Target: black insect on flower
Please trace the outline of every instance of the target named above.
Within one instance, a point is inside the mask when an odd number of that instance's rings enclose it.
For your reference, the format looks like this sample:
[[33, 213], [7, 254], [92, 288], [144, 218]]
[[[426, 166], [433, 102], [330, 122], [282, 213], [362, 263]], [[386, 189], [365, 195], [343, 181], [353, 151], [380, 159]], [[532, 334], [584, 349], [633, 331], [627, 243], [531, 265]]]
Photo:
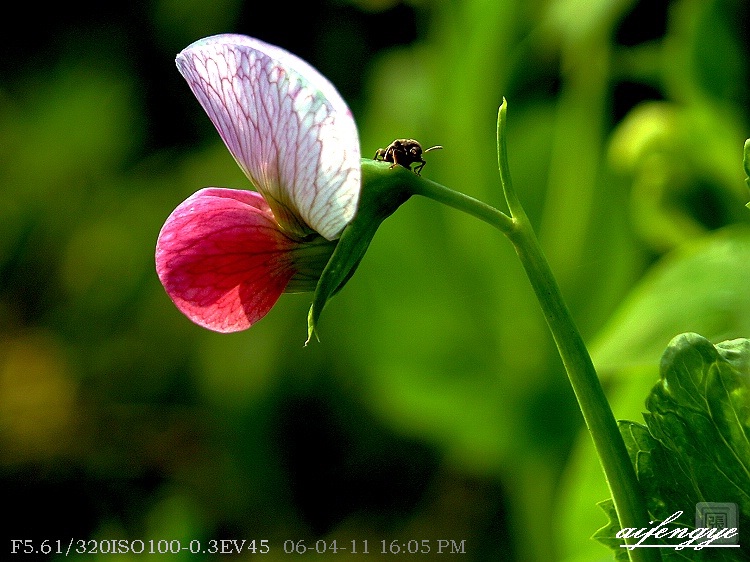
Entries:
[[[426, 162], [422, 157], [423, 154], [432, 150], [441, 149], [444, 147], [437, 145], [423, 150], [419, 142], [413, 139], [396, 139], [386, 149], [380, 148], [376, 151], [374, 159], [380, 161], [391, 162], [391, 169], [398, 165], [400, 165], [419, 175]], [[412, 170], [411, 166], [416, 163], [418, 165]]]

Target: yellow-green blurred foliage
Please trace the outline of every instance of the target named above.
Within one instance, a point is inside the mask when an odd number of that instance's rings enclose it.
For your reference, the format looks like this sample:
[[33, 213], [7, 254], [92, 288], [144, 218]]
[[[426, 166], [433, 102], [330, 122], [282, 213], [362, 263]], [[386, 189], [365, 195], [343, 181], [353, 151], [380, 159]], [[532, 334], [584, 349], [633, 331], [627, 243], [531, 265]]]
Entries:
[[[258, 3], [153, 1], [94, 8], [52, 7], [41, 23], [33, 5], [2, 24], [8, 46], [0, 67], [0, 471], [11, 522], [6, 536], [19, 539], [269, 539], [268, 560], [286, 559], [284, 540], [369, 541], [370, 559], [381, 559], [382, 540], [430, 539], [435, 560], [437, 539], [465, 540], [463, 560], [611, 560], [607, 550], [587, 538], [606, 520], [595, 504], [608, 494], [554, 347], [523, 272], [508, 242], [487, 226], [427, 200], [412, 199], [383, 224], [353, 280], [328, 304], [319, 328], [322, 341], [303, 348], [310, 295], [285, 295], [265, 319], [245, 333], [218, 336], [193, 325], [171, 304], [154, 273], [153, 250], [162, 222], [179, 202], [203, 186], [250, 187], [174, 67], [174, 53], [204, 35], [241, 32], [281, 45], [313, 63], [337, 85], [356, 113], [365, 158], [398, 137], [446, 147], [428, 155], [423, 175], [492, 204], [502, 205], [495, 150], [496, 114], [503, 95], [509, 102], [508, 145], [514, 182], [612, 398], [616, 416], [639, 420], [644, 397], [656, 378], [660, 352], [677, 332], [696, 331], [716, 340], [750, 335], [750, 220], [741, 157], [749, 126], [747, 4], [742, 0], [446, 0], [290, 2], [258, 8]], [[318, 561], [352, 559], [340, 553], [310, 556]], [[180, 554], [169, 560], [214, 558]]]

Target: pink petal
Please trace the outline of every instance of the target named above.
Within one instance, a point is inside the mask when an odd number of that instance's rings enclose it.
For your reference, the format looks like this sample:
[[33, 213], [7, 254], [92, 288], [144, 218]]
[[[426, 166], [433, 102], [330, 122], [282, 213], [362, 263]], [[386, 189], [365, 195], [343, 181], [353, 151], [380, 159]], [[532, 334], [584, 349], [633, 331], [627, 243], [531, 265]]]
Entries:
[[355, 214], [360, 190], [360, 153], [357, 129], [349, 108], [330, 82], [306, 62], [278, 47], [242, 35], [218, 35], [201, 40], [189, 46], [176, 57], [177, 66], [217, 129], [235, 159], [256, 188], [268, 201], [279, 224], [294, 236], [303, 237], [313, 230], [330, 240], [336, 239]]
[[176, 307], [195, 323], [217, 332], [232, 332], [246, 329], [263, 317], [277, 301], [295, 271], [290, 264], [289, 253], [296, 244], [279, 230], [267, 203], [258, 193], [242, 190], [208, 188], [199, 191], [178, 206], [168, 218], [159, 235], [156, 250], [156, 265], [158, 276]]

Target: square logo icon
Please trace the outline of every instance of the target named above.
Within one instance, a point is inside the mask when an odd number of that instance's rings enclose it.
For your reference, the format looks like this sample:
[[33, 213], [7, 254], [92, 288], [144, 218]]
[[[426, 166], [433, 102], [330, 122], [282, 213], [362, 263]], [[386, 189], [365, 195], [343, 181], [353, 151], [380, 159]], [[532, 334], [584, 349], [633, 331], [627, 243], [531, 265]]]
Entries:
[[[702, 528], [729, 529], [737, 529], [738, 521], [738, 506], [734, 503], [708, 502], [700, 502], [696, 504], [695, 528]], [[738, 533], [731, 537], [723, 537], [717, 540], [712, 544], [723, 545], [733, 545], [738, 543]]]

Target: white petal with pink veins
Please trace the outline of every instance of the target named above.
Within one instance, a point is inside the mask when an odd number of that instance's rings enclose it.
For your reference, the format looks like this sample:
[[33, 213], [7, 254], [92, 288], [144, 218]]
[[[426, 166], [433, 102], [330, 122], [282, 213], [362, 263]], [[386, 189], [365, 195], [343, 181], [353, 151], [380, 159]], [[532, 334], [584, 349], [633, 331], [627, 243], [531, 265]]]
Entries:
[[281, 48], [242, 35], [219, 35], [195, 42], [176, 57], [177, 66], [217, 129], [235, 159], [256, 188], [266, 199], [280, 225], [292, 235], [303, 238], [313, 230], [330, 240], [337, 238], [356, 212], [360, 188], [360, 153], [357, 129], [351, 112], [332, 84], [309, 64]]

